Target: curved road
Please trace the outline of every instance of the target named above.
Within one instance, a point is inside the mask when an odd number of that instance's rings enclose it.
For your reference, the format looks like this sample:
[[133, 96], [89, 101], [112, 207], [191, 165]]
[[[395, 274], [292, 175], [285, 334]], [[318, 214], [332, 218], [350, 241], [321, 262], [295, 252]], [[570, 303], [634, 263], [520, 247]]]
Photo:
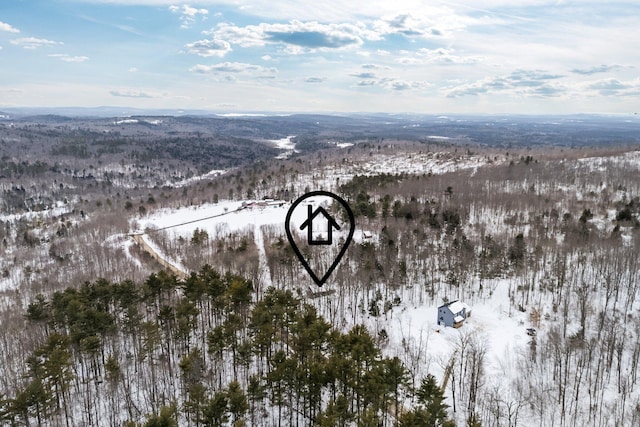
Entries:
[[169, 270], [179, 278], [184, 280], [189, 276], [188, 273], [168, 261], [145, 241], [142, 234], [131, 234], [131, 236], [135, 242], [139, 244], [139, 246], [153, 258], [157, 261], [165, 268]]

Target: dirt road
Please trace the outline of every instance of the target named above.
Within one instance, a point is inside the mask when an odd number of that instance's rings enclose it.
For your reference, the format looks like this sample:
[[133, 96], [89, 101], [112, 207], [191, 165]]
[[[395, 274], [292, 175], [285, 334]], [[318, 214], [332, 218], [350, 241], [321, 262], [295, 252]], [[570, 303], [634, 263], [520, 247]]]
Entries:
[[157, 253], [144, 239], [142, 234], [131, 234], [131, 236], [136, 243], [146, 252], [150, 255], [164, 267], [181, 279], [185, 280], [188, 276], [187, 272], [184, 271], [164, 258], [161, 254]]

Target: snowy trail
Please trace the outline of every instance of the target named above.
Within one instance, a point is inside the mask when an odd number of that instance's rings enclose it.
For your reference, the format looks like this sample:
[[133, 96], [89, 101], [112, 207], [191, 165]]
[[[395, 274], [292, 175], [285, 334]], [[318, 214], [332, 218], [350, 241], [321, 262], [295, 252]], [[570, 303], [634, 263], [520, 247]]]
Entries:
[[164, 267], [169, 270], [177, 276], [182, 279], [186, 279], [188, 276], [188, 272], [184, 268], [173, 263], [154, 248], [145, 240], [143, 234], [133, 234], [132, 236], [133, 240], [139, 244], [141, 248], [145, 251], [150, 255]]
[[260, 288], [267, 288], [272, 286], [272, 282], [269, 267], [267, 262], [267, 258], [266, 251], [264, 247], [264, 238], [260, 224], [254, 224], [254, 240], [259, 256], [259, 281], [266, 286]]

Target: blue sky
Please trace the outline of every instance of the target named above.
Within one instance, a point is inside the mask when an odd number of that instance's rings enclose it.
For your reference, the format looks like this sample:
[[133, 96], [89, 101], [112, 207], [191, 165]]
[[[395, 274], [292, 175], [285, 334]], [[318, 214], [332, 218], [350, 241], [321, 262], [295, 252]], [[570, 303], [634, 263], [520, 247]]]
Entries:
[[452, 1], [364, 1], [214, 0], [184, 3], [161, 0], [4, 0], [0, 2], [0, 107], [37, 106], [122, 106], [146, 108], [208, 109], [214, 111], [476, 113], [556, 114], [585, 112], [630, 114], [640, 111], [640, 53], [637, 36], [640, 25], [640, 4], [637, 0], [623, 1], [468, 0]]

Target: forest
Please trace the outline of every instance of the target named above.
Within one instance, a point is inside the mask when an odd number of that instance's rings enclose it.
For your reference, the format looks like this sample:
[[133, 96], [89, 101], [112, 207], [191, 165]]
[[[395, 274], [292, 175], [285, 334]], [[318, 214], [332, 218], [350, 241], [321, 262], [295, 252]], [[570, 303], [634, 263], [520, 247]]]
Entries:
[[[380, 337], [374, 337], [362, 324], [342, 333], [319, 316], [312, 305], [304, 303], [290, 291], [268, 288], [257, 302], [251, 281], [231, 273], [222, 274], [206, 265], [182, 282], [165, 272], [150, 275], [141, 285], [128, 280], [116, 284], [103, 279], [53, 293], [50, 298], [38, 294], [28, 306], [25, 315], [28, 330], [40, 338], [40, 343], [24, 360], [25, 379], [14, 386], [15, 396], [1, 398], [0, 420], [9, 425], [29, 424], [82, 425], [102, 424], [135, 426], [184, 425], [202, 426], [287, 425], [345, 426], [350, 425], [449, 425], [444, 397], [433, 376], [425, 376], [415, 388], [407, 370], [398, 357], [384, 357], [379, 347]], [[416, 405], [410, 412], [402, 403], [408, 398], [415, 399]], [[140, 423], [141, 408], [155, 408]]]

